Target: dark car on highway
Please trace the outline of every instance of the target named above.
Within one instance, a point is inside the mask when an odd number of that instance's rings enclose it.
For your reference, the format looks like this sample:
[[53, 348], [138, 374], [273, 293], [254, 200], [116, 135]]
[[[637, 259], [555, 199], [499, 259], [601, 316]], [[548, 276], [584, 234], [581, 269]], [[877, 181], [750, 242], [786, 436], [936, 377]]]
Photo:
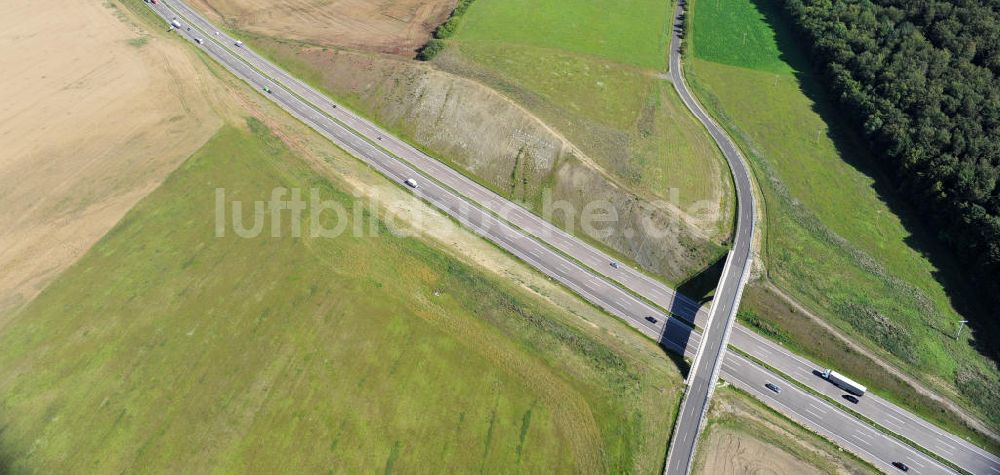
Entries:
[[650, 316], [648, 316], [644, 319], [651, 323], [656, 324], [658, 323], [658, 319], [655, 319], [657, 318]]
[[852, 395], [846, 394], [848, 395], [843, 395], [843, 398], [848, 401], [855, 404], [858, 404], [859, 400], [858, 398]]
[[909, 468], [907, 465], [901, 462], [893, 462], [892, 465], [898, 469], [904, 472], [908, 472]]
[[779, 395], [781, 391], [781, 388], [776, 385], [772, 383], [767, 383], [766, 382], [765, 387], [774, 392]]

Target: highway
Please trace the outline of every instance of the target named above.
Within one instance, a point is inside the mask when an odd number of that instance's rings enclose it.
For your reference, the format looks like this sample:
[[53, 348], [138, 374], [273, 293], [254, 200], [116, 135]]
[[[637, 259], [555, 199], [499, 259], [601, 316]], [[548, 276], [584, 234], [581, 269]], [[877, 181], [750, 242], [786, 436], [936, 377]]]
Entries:
[[[664, 318], [664, 310], [704, 327], [709, 312], [659, 282], [628, 266], [610, 267], [611, 258], [488, 190], [340, 106], [247, 49], [234, 46], [235, 40], [222, 33], [215, 35], [215, 27], [179, 0], [163, 0], [152, 8], [166, 20], [177, 16], [184, 25], [180, 31], [190, 40], [196, 37], [204, 39], [199, 48], [254, 88], [270, 87], [274, 93], [264, 94], [294, 116], [395, 182], [415, 177], [421, 185], [414, 193], [501, 247], [662, 344], [669, 349], [692, 357], [701, 338], [677, 318]], [[871, 427], [814, 394], [802, 393], [805, 403], [795, 401], [796, 388], [782, 377], [757, 366], [736, 352], [727, 352], [721, 372], [722, 378], [739, 386], [766, 402], [773, 400], [763, 383], [774, 382], [785, 388], [778, 400], [769, 404], [808, 427], [827, 436], [885, 470], [891, 461], [903, 460], [918, 473], [949, 472], [941, 464], [883, 434], [875, 434], [873, 441], [851, 439], [853, 435]], [[934, 443], [949, 444], [956, 458], [943, 455], [973, 473], [1000, 473], [998, 459], [896, 407], [867, 395], [852, 409], [887, 427], [899, 428], [900, 434], [939, 454]], [[736, 324], [732, 336], [732, 345], [769, 364], [816, 392], [831, 394], [839, 401], [840, 392], [811, 372], [821, 368]], [[889, 409], [898, 422], [880, 416]], [[647, 322], [646, 316], [657, 316], [658, 323]], [[743, 367], [752, 367], [755, 371], [731, 371]], [[813, 412], [825, 415], [818, 420]], [[843, 419], [842, 423], [827, 422]]]
[[752, 242], [755, 228], [754, 197], [749, 169], [744, 159], [725, 131], [709, 118], [688, 90], [682, 73], [680, 47], [681, 43], [681, 20], [683, 9], [679, 2], [675, 9], [673, 32], [669, 48], [669, 78], [687, 108], [700, 121], [716, 142], [727, 161], [735, 184], [737, 207], [733, 245], [728, 255], [713, 299], [707, 322], [703, 327], [702, 340], [687, 379], [687, 386], [669, 448], [664, 472], [668, 474], [687, 474], [691, 471], [701, 430], [705, 423], [711, 397], [715, 387], [752, 262]]

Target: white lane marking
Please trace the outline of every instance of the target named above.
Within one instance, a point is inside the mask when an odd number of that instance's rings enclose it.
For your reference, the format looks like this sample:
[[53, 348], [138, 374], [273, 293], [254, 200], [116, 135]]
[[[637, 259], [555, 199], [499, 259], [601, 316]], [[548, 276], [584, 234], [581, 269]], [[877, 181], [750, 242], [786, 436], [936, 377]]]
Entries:
[[827, 410], [819, 406], [814, 405], [810, 401], [809, 406], [810, 408], [815, 410], [823, 414], [827, 414]]
[[885, 412], [880, 415], [882, 415], [887, 418], [890, 419], [900, 426], [905, 425], [903, 421], [889, 413], [890, 412]]
[[947, 448], [949, 450], [954, 450], [954, 446], [951, 445], [943, 442], [941, 441], [935, 441], [935, 444], [941, 447]]
[[822, 413], [818, 413], [814, 411], [811, 409], [806, 409], [807, 413], [808, 412], [817, 418], [817, 419], [822, 420], [824, 416], [824, 414]]

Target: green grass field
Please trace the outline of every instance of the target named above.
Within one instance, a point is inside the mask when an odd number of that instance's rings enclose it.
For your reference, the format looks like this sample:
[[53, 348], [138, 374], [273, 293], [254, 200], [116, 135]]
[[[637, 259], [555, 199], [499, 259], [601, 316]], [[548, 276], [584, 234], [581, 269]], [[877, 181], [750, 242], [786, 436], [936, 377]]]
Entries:
[[514, 45], [523, 45], [570, 52], [602, 58], [647, 69], [661, 70], [665, 68], [671, 3], [652, 0], [630, 0], [623, 2], [604, 0], [477, 0], [465, 15], [456, 37], [463, 41], [490, 42]]
[[768, 27], [764, 14], [758, 5], [752, 1], [714, 0], [697, 0], [697, 7], [700, 14], [697, 18], [697, 27], [692, 29], [693, 37], [688, 38], [697, 46], [696, 57], [711, 62], [779, 74], [791, 74], [795, 70], [782, 55], [774, 29]]
[[[1000, 401], [973, 397], [977, 388], [997, 380], [996, 370], [965, 340], [954, 341], [955, 322], [962, 319], [952, 302], [962, 298], [962, 287], [953, 283], [958, 272], [949, 256], [937, 248], [927, 229], [911, 223], [916, 219], [891, 190], [881, 188], [875, 178], [880, 176], [871, 159], [823, 93], [773, 5], [749, 0], [697, 0], [693, 6], [693, 22], [686, 71], [693, 88], [748, 152], [767, 205], [766, 260], [770, 279], [848, 334], [856, 335], [876, 351], [891, 352], [896, 363], [932, 383], [947, 382], [946, 394], [957, 387], [965, 393], [965, 404], [991, 415], [993, 427], [1000, 427]], [[979, 373], [976, 383], [956, 383], [959, 374]], [[836, 355], [819, 355], [830, 361]], [[879, 381], [867, 381], [879, 389]], [[934, 264], [926, 255], [937, 256]]]
[[[214, 237], [215, 188], [225, 188], [227, 200], [267, 200], [273, 187], [316, 189], [353, 211], [352, 196], [315, 174], [260, 123], [250, 119], [248, 128], [228, 126], [132, 211], [79, 262], [9, 321], [0, 336], [0, 472], [78, 473], [83, 472], [421, 472], [432, 468], [458, 472], [652, 472], [660, 469], [681, 386], [678, 370], [655, 344], [625, 329], [608, 333], [446, 255], [417, 238], [398, 237], [378, 221], [377, 236], [324, 238], [271, 237], [270, 223], [257, 238]], [[321, 218], [331, 228], [334, 214]]]

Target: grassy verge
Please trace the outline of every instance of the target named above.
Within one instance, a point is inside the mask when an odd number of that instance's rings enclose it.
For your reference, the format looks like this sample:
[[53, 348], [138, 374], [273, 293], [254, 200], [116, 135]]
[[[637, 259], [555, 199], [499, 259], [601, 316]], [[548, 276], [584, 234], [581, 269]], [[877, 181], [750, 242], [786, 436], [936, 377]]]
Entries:
[[[672, 421], [639, 408], [677, 403], [679, 378], [669, 360], [652, 352], [627, 350], [622, 339], [589, 329], [577, 320], [413, 238], [399, 237], [366, 210], [355, 208], [350, 195], [316, 175], [261, 124], [251, 121], [247, 130], [229, 127], [220, 133], [129, 214], [96, 247], [16, 317], [0, 336], [0, 452], [10, 470], [59, 472], [152, 469], [191, 471], [301, 470], [412, 471], [431, 466], [467, 471], [516, 467], [532, 471], [588, 470], [651, 471], [662, 463], [662, 445]], [[254, 219], [247, 209], [256, 200], [268, 199], [274, 187], [311, 189], [376, 223], [376, 235], [315, 238], [272, 237], [269, 223], [257, 238], [214, 237], [215, 188], [225, 188], [227, 200], [242, 200], [245, 227]], [[315, 220], [331, 228], [337, 216], [328, 212]]]
[[[747, 0], [699, 0], [693, 4], [692, 40], [686, 67], [690, 85], [747, 153], [764, 196], [767, 223], [764, 250], [769, 279], [845, 333], [855, 338], [876, 353], [980, 416], [994, 429], [1000, 426], [1000, 400], [976, 395], [999, 379], [995, 365], [975, 350], [969, 338], [954, 341], [954, 324], [971, 308], [955, 306], [970, 301], [951, 257], [939, 248], [885, 183], [868, 155], [838, 119], [772, 4]], [[984, 437], [973, 435], [958, 418], [881, 375], [863, 358], [830, 345], [803, 345], [808, 356], [817, 360], [836, 361], [852, 376], [889, 392], [879, 393], [944, 426], [984, 444]], [[762, 319], [780, 327], [789, 316], [770, 313], [776, 309], [750, 299], [746, 304]], [[808, 334], [824, 334], [814, 326], [812, 330], [786, 331], [809, 342]]]

